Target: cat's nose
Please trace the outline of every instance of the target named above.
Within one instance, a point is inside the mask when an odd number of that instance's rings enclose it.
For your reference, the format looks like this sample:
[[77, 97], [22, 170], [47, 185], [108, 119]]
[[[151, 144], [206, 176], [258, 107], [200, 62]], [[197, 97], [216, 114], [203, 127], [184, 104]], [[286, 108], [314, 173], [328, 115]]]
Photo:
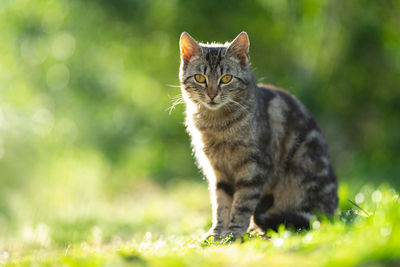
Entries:
[[207, 94], [210, 98], [212, 100], [216, 97], [218, 93], [217, 90], [213, 90], [209, 88], [207, 90]]
[[212, 101], [216, 96], [216, 94], [212, 93], [208, 93], [208, 95]]

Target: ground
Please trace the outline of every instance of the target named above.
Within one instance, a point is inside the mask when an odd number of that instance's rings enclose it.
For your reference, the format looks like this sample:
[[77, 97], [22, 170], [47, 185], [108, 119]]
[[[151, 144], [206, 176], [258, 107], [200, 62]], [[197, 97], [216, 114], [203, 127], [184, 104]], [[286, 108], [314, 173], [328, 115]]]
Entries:
[[255, 235], [245, 235], [242, 240], [217, 242], [210, 240], [204, 243], [199, 239], [209, 228], [211, 221], [207, 188], [205, 183], [187, 182], [173, 182], [163, 186], [147, 182], [136, 186], [133, 192], [127, 192], [102, 201], [62, 204], [60, 210], [60, 205], [43, 205], [29, 211], [21, 209], [20, 218], [12, 225], [2, 222], [8, 231], [1, 230], [0, 257], [0, 266], [176, 266], [282, 266], [400, 266], [400, 200], [397, 192], [388, 185], [375, 186], [367, 185], [354, 190], [348, 185], [342, 184], [340, 188], [340, 208], [333, 219], [314, 219], [311, 231], [295, 232], [281, 228], [279, 232], [270, 232], [263, 236]]

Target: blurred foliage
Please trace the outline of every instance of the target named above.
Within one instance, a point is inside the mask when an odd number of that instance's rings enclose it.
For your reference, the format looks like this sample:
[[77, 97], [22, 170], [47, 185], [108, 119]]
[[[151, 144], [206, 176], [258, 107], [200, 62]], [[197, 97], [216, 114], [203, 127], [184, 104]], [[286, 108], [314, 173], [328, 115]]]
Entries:
[[[394, 186], [399, 186], [400, 116], [400, 1], [290, 0], [221, 1], [141, 0], [57, 0], [1, 0], [0, 8], [0, 235], [12, 231], [27, 220], [39, 221], [48, 219], [50, 212], [57, 211], [64, 227], [55, 240], [75, 239], [68, 229], [80, 232], [73, 218], [83, 215], [81, 227], [84, 232], [95, 224], [90, 216], [93, 207], [98, 207], [99, 200], [113, 199], [132, 192], [150, 180], [164, 186], [185, 179], [200, 180], [201, 176], [193, 162], [189, 140], [183, 125], [183, 106], [178, 106], [170, 115], [167, 110], [174, 96], [179, 95], [178, 80], [179, 53], [178, 39], [182, 31], [187, 31], [200, 41], [230, 41], [242, 30], [248, 31], [251, 43], [250, 55], [257, 80], [285, 88], [297, 96], [315, 115], [327, 137], [334, 163], [342, 184], [350, 180], [355, 184], [387, 182]], [[122, 231], [129, 222], [121, 222]]]

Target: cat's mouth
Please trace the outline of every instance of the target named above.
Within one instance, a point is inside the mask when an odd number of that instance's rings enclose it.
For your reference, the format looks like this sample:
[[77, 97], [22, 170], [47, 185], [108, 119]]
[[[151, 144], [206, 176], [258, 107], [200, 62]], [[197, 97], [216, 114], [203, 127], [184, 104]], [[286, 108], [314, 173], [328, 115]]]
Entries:
[[207, 108], [213, 110], [218, 109], [221, 105], [221, 103], [213, 102], [215, 101], [212, 101], [204, 103]]

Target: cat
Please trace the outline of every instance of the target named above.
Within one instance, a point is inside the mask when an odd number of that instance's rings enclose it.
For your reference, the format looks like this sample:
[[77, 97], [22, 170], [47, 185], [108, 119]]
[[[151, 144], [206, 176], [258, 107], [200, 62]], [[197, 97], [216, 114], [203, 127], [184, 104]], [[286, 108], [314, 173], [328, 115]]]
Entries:
[[310, 219], [313, 214], [333, 215], [338, 204], [337, 189], [337, 180], [329, 158], [325, 139], [311, 114], [296, 98], [285, 91], [270, 85], [257, 84], [249, 66], [249, 39], [246, 32], [242, 32], [231, 42], [223, 44], [214, 43], [208, 44], [199, 43], [184, 31], [180, 38], [181, 62], [179, 76], [182, 95], [186, 108], [186, 127], [192, 139], [193, 150], [198, 163], [208, 181], [213, 213], [213, 224], [206, 237], [224, 238], [229, 236], [240, 237], [249, 230], [250, 225], [260, 230], [275, 229], [281, 224], [298, 229], [309, 229]]

